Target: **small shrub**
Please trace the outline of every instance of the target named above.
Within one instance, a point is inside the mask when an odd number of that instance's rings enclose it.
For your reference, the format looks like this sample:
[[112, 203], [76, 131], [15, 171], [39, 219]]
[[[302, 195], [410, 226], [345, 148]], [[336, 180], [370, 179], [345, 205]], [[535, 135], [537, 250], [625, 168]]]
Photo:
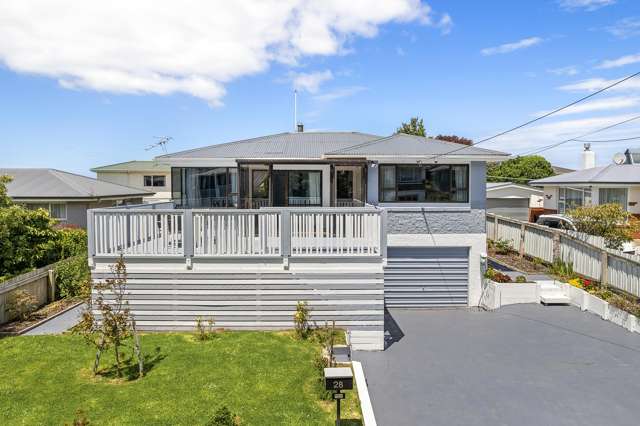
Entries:
[[196, 338], [201, 341], [204, 341], [208, 340], [214, 336], [214, 329], [213, 329], [215, 322], [212, 316], [206, 320], [200, 316], [196, 318]]
[[513, 250], [511, 246], [511, 242], [507, 240], [503, 239], [500, 239], [496, 241], [495, 240], [493, 246], [497, 254], [505, 255], [510, 253]]
[[239, 416], [235, 415], [225, 406], [220, 406], [216, 411], [213, 417], [207, 422], [206, 426], [236, 426], [240, 425], [240, 421]]
[[37, 300], [32, 294], [24, 290], [17, 290], [11, 294], [6, 310], [10, 318], [16, 318], [23, 321], [30, 319], [32, 315], [36, 310], [38, 305]]
[[512, 282], [510, 277], [507, 275], [496, 270], [492, 268], [488, 268], [488, 269], [485, 273], [485, 277], [495, 282], [500, 283], [508, 283]]
[[62, 261], [57, 264], [55, 268], [57, 289], [60, 297], [64, 298], [73, 297], [88, 297], [90, 292], [90, 271], [88, 265], [86, 256], [79, 255]]
[[299, 339], [303, 339], [307, 337], [308, 330], [308, 326], [309, 312], [307, 302], [297, 302], [296, 309], [294, 316], [294, 324], [296, 337]]
[[518, 283], [525, 283], [527, 282], [527, 278], [525, 276], [521, 275], [520, 275], [516, 277], [515, 282]]
[[606, 301], [610, 299], [614, 296], [613, 292], [605, 288], [599, 287], [595, 287], [590, 289], [584, 289], [586, 290], [591, 294], [597, 297]]
[[566, 281], [576, 277], [573, 267], [573, 263], [571, 262], [566, 263], [556, 258], [550, 267], [550, 272]]
[[329, 367], [329, 361], [322, 353], [318, 353], [315, 357], [313, 363], [316, 370], [316, 386], [318, 398], [322, 400], [332, 400], [332, 392], [325, 390], [324, 369], [325, 368]]

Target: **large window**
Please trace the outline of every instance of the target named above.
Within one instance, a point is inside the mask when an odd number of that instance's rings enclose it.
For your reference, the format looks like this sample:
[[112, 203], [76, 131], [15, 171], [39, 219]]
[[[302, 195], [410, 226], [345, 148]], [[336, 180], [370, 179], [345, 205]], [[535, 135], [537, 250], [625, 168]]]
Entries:
[[469, 202], [468, 165], [446, 165], [435, 164], [431, 165], [380, 165], [380, 187], [379, 198], [381, 202], [433, 203], [465, 203]]
[[166, 178], [164, 175], [145, 175], [144, 178], [144, 186], [147, 187], [164, 187]]
[[231, 207], [236, 206], [237, 200], [237, 169], [221, 167], [222, 168], [172, 168], [172, 196], [175, 202], [182, 207], [193, 208], [218, 207]]
[[288, 206], [319, 206], [322, 204], [321, 195], [321, 171], [294, 171], [288, 171]]
[[578, 207], [591, 205], [592, 201], [591, 189], [584, 187], [561, 187], [559, 190], [558, 209], [559, 213], [564, 214], [568, 211]]
[[599, 188], [599, 204], [608, 204], [613, 203], [621, 205], [627, 211], [628, 193], [627, 188]]

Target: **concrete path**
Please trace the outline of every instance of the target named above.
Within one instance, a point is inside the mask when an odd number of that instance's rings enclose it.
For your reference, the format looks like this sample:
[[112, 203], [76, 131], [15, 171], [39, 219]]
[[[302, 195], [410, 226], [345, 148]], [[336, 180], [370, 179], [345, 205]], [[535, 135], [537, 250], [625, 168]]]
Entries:
[[72, 327], [77, 324], [80, 319], [80, 316], [86, 305], [80, 305], [51, 320], [25, 333], [25, 335], [59, 334], [70, 329]]
[[378, 425], [581, 425], [638, 425], [640, 414], [640, 334], [630, 332], [574, 307], [529, 304], [508, 306], [492, 312], [473, 310], [392, 310], [387, 320], [387, 329], [391, 331], [388, 349], [384, 352], [354, 352], [353, 358], [362, 362]]

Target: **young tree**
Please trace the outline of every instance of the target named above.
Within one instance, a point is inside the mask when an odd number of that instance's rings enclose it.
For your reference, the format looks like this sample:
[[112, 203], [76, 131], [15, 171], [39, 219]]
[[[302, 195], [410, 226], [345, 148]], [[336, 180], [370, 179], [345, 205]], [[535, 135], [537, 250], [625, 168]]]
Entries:
[[470, 139], [464, 137], [460, 137], [456, 135], [444, 135], [440, 134], [434, 139], [442, 140], [455, 143], [466, 145], [473, 145], [473, 141]]
[[[77, 332], [82, 335], [87, 343], [96, 347], [97, 351], [92, 373], [97, 374], [101, 357], [103, 352], [112, 348], [114, 351], [118, 378], [122, 376], [122, 349], [126, 341], [133, 337], [134, 345], [134, 353], [138, 361], [138, 373], [141, 378], [143, 374], [143, 360], [135, 325], [135, 320], [131, 314], [128, 303], [125, 299], [127, 278], [126, 265], [121, 255], [118, 260], [111, 268], [113, 277], [108, 279], [103, 283], [94, 283], [97, 294], [93, 300], [88, 304], [88, 308], [83, 312], [81, 320], [77, 328]], [[94, 309], [100, 312], [99, 320], [94, 314]]]
[[513, 181], [517, 183], [525, 184], [530, 180], [540, 179], [554, 175], [551, 164], [542, 156], [533, 155], [529, 156], [519, 157], [499, 163], [492, 163], [488, 165], [487, 174], [487, 180], [490, 182], [508, 182]]
[[426, 133], [422, 118], [416, 117], [412, 117], [408, 123], [403, 122], [399, 128], [397, 129], [396, 133], [401, 133], [425, 137]]
[[568, 212], [568, 216], [571, 217], [578, 231], [592, 235], [600, 236], [604, 238], [608, 248], [615, 249], [620, 249], [624, 242], [632, 241], [632, 235], [640, 229], [638, 221], [619, 204], [612, 203], [601, 205], [585, 207], [579, 207]]

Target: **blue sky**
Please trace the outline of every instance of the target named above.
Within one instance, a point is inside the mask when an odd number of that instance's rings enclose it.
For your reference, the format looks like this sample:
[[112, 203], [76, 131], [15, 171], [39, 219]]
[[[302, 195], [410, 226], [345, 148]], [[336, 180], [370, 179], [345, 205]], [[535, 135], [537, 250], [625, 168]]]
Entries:
[[[422, 116], [430, 136], [442, 133], [481, 139], [583, 96], [613, 81], [640, 70], [640, 3], [636, 0], [427, 1], [388, 0], [377, 5], [355, 0], [347, 5], [293, 0], [256, 11], [248, 3], [246, 9], [229, 6], [228, 2], [192, 2], [176, 11], [172, 2], [142, 2], [134, 7], [124, 2], [84, 2], [85, 6], [70, 9], [66, 0], [52, 0], [44, 10], [28, 0], [0, 6], [0, 165], [4, 167], [53, 167], [88, 175], [91, 167], [134, 159], [147, 159], [162, 153], [159, 149], [144, 151], [159, 136], [170, 135], [169, 152], [293, 129], [293, 87], [299, 88], [298, 116], [308, 130], [352, 130], [387, 135], [410, 116]], [[574, 109], [483, 145], [517, 154], [640, 114], [640, 76]], [[581, 143], [572, 143], [544, 153], [555, 164], [577, 168]], [[640, 138], [633, 144], [627, 142], [594, 144], [598, 164], [608, 164], [614, 152], [640, 145]], [[589, 138], [606, 139], [640, 136], [640, 121]]]

